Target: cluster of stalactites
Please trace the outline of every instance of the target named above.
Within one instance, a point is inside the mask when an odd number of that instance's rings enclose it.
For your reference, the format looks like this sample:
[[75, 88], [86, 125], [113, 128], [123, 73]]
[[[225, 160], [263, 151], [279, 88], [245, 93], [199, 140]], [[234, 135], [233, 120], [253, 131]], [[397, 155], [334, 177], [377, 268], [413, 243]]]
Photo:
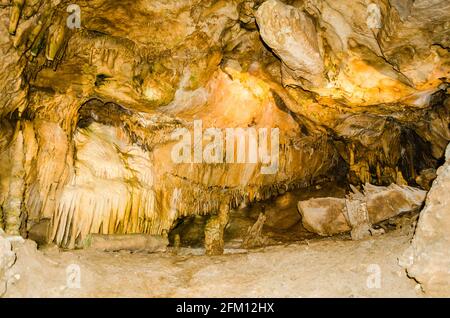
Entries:
[[[279, 195], [295, 188], [308, 186], [320, 172], [325, 175], [327, 167], [321, 161], [329, 146], [325, 140], [315, 145], [322, 145], [317, 149], [302, 149], [304, 157], [298, 157], [289, 152], [295, 152], [294, 146], [281, 145], [282, 156], [280, 174], [284, 173], [291, 178], [275, 182], [264, 183], [251, 178], [248, 184], [237, 187], [230, 187], [226, 184], [210, 184], [216, 178], [211, 178], [205, 183], [199, 183], [177, 176], [177, 172], [181, 174], [181, 168], [170, 164], [168, 172], [161, 173], [162, 167], [168, 167], [152, 152], [147, 151], [132, 143], [127, 132], [119, 128], [96, 123], [92, 123], [88, 127], [78, 129], [74, 138], [76, 153], [73, 175], [67, 185], [63, 188], [53, 215], [50, 239], [59, 245], [71, 248], [83, 245], [83, 241], [92, 233], [107, 234], [121, 234], [142, 233], [154, 235], [161, 235], [170, 230], [177, 219], [195, 215], [212, 215], [218, 213], [221, 205], [226, 205], [230, 208], [235, 208], [244, 203], [265, 200]], [[305, 176], [300, 174], [298, 179], [292, 178], [294, 169], [290, 166], [300, 168], [297, 159], [304, 160], [310, 158], [312, 170], [310, 174], [304, 169]], [[197, 170], [201, 173], [208, 170], [204, 165], [198, 165]], [[217, 169], [215, 173], [227, 174], [227, 169]], [[251, 165], [252, 170], [259, 170], [259, 165]], [[213, 164], [210, 169], [215, 169]]]

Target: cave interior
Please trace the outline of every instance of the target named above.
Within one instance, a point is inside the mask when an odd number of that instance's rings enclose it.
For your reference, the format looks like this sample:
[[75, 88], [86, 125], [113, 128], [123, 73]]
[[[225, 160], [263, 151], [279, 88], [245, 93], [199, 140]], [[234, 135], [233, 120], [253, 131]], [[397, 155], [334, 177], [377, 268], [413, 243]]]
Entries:
[[[405, 279], [420, 285], [420, 295], [450, 295], [450, 209], [447, 204], [450, 187], [450, 36], [450, 1], [444, 0], [124, 0], [0, 0], [0, 237], [19, 237], [36, 243], [37, 252], [56, 249], [61, 253], [103, 253], [105, 259], [123, 251], [183, 257], [198, 255], [207, 259], [278, 249], [283, 259], [283, 247], [329, 244], [358, 244], [385, 239], [402, 243], [397, 256]], [[19, 257], [17, 242], [6, 248]], [[0, 269], [0, 282], [13, 265]]]

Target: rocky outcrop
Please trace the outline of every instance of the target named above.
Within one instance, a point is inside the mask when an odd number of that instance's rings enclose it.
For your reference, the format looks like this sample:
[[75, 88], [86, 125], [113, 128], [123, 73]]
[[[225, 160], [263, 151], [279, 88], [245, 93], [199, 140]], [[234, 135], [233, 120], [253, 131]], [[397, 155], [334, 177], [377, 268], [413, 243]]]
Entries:
[[446, 161], [444, 165], [438, 169], [437, 176], [427, 197], [424, 209], [421, 212], [416, 231], [410, 247], [400, 260], [403, 265], [407, 267], [408, 274], [419, 282], [427, 295], [450, 296], [450, 236], [449, 232], [450, 226], [450, 198], [448, 194], [450, 187], [450, 144], [446, 152]]
[[354, 188], [354, 193], [348, 195], [346, 199], [332, 198], [317, 198], [299, 202], [298, 207], [299, 211], [302, 216], [302, 224], [309, 230], [324, 236], [352, 231], [352, 238], [358, 239], [371, 234], [371, 225], [393, 217], [404, 212], [412, 211], [421, 207], [425, 198], [426, 192], [422, 190], [407, 186], [400, 186], [393, 184], [388, 187], [379, 187], [368, 184], [364, 186], [364, 194], [360, 193]]

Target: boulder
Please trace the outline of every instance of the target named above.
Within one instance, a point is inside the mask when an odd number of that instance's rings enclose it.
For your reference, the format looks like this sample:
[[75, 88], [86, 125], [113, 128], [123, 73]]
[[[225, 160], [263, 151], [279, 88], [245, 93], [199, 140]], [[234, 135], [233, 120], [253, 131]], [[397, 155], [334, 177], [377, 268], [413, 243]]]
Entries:
[[288, 192], [274, 199], [273, 204], [265, 205], [265, 212], [266, 220], [264, 224], [273, 228], [282, 230], [286, 230], [299, 223], [301, 219], [297, 211], [296, 204], [296, 199], [294, 193]]
[[326, 198], [316, 198], [305, 201], [300, 201], [298, 204], [298, 209], [302, 217], [302, 223], [307, 230], [323, 236], [333, 235], [344, 232], [350, 231], [351, 227], [344, 214], [345, 206], [345, 199], [328, 197]]
[[[366, 184], [364, 187], [364, 195], [353, 188], [354, 193], [347, 196], [347, 198], [316, 198], [298, 202], [298, 209], [302, 217], [302, 222], [305, 228], [320, 235], [326, 236], [346, 232], [353, 230], [356, 225], [361, 228], [361, 220], [365, 220], [368, 225], [375, 224], [388, 219], [405, 212], [412, 211], [421, 207], [426, 195], [425, 191], [412, 187], [393, 184], [387, 187], [383, 187]], [[354, 214], [357, 212], [367, 214], [360, 217]], [[358, 206], [362, 207], [360, 210]]]

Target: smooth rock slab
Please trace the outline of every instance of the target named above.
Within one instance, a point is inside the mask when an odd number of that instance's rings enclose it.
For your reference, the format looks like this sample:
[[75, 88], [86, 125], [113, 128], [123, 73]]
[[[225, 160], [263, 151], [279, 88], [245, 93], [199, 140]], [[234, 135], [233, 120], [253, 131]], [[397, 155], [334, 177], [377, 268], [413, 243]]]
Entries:
[[[375, 224], [388, 219], [405, 212], [411, 211], [421, 207], [426, 196], [426, 192], [422, 190], [407, 186], [400, 186], [393, 184], [387, 187], [380, 187], [367, 184], [364, 187], [364, 195], [360, 194], [362, 200], [367, 206], [367, 210], [370, 224]], [[348, 219], [347, 206], [346, 202], [354, 202], [350, 195], [349, 199], [333, 198], [329, 197], [325, 198], [318, 198], [298, 202], [298, 209], [302, 217], [302, 222], [305, 228], [322, 236], [328, 236], [351, 231], [352, 229], [351, 223]]]
[[345, 199], [327, 197], [329, 198], [318, 198], [298, 202], [298, 209], [302, 217], [302, 222], [305, 228], [309, 231], [314, 232], [322, 236], [333, 235], [340, 233], [346, 232], [351, 230], [350, 224], [348, 223], [344, 214], [345, 204]]

